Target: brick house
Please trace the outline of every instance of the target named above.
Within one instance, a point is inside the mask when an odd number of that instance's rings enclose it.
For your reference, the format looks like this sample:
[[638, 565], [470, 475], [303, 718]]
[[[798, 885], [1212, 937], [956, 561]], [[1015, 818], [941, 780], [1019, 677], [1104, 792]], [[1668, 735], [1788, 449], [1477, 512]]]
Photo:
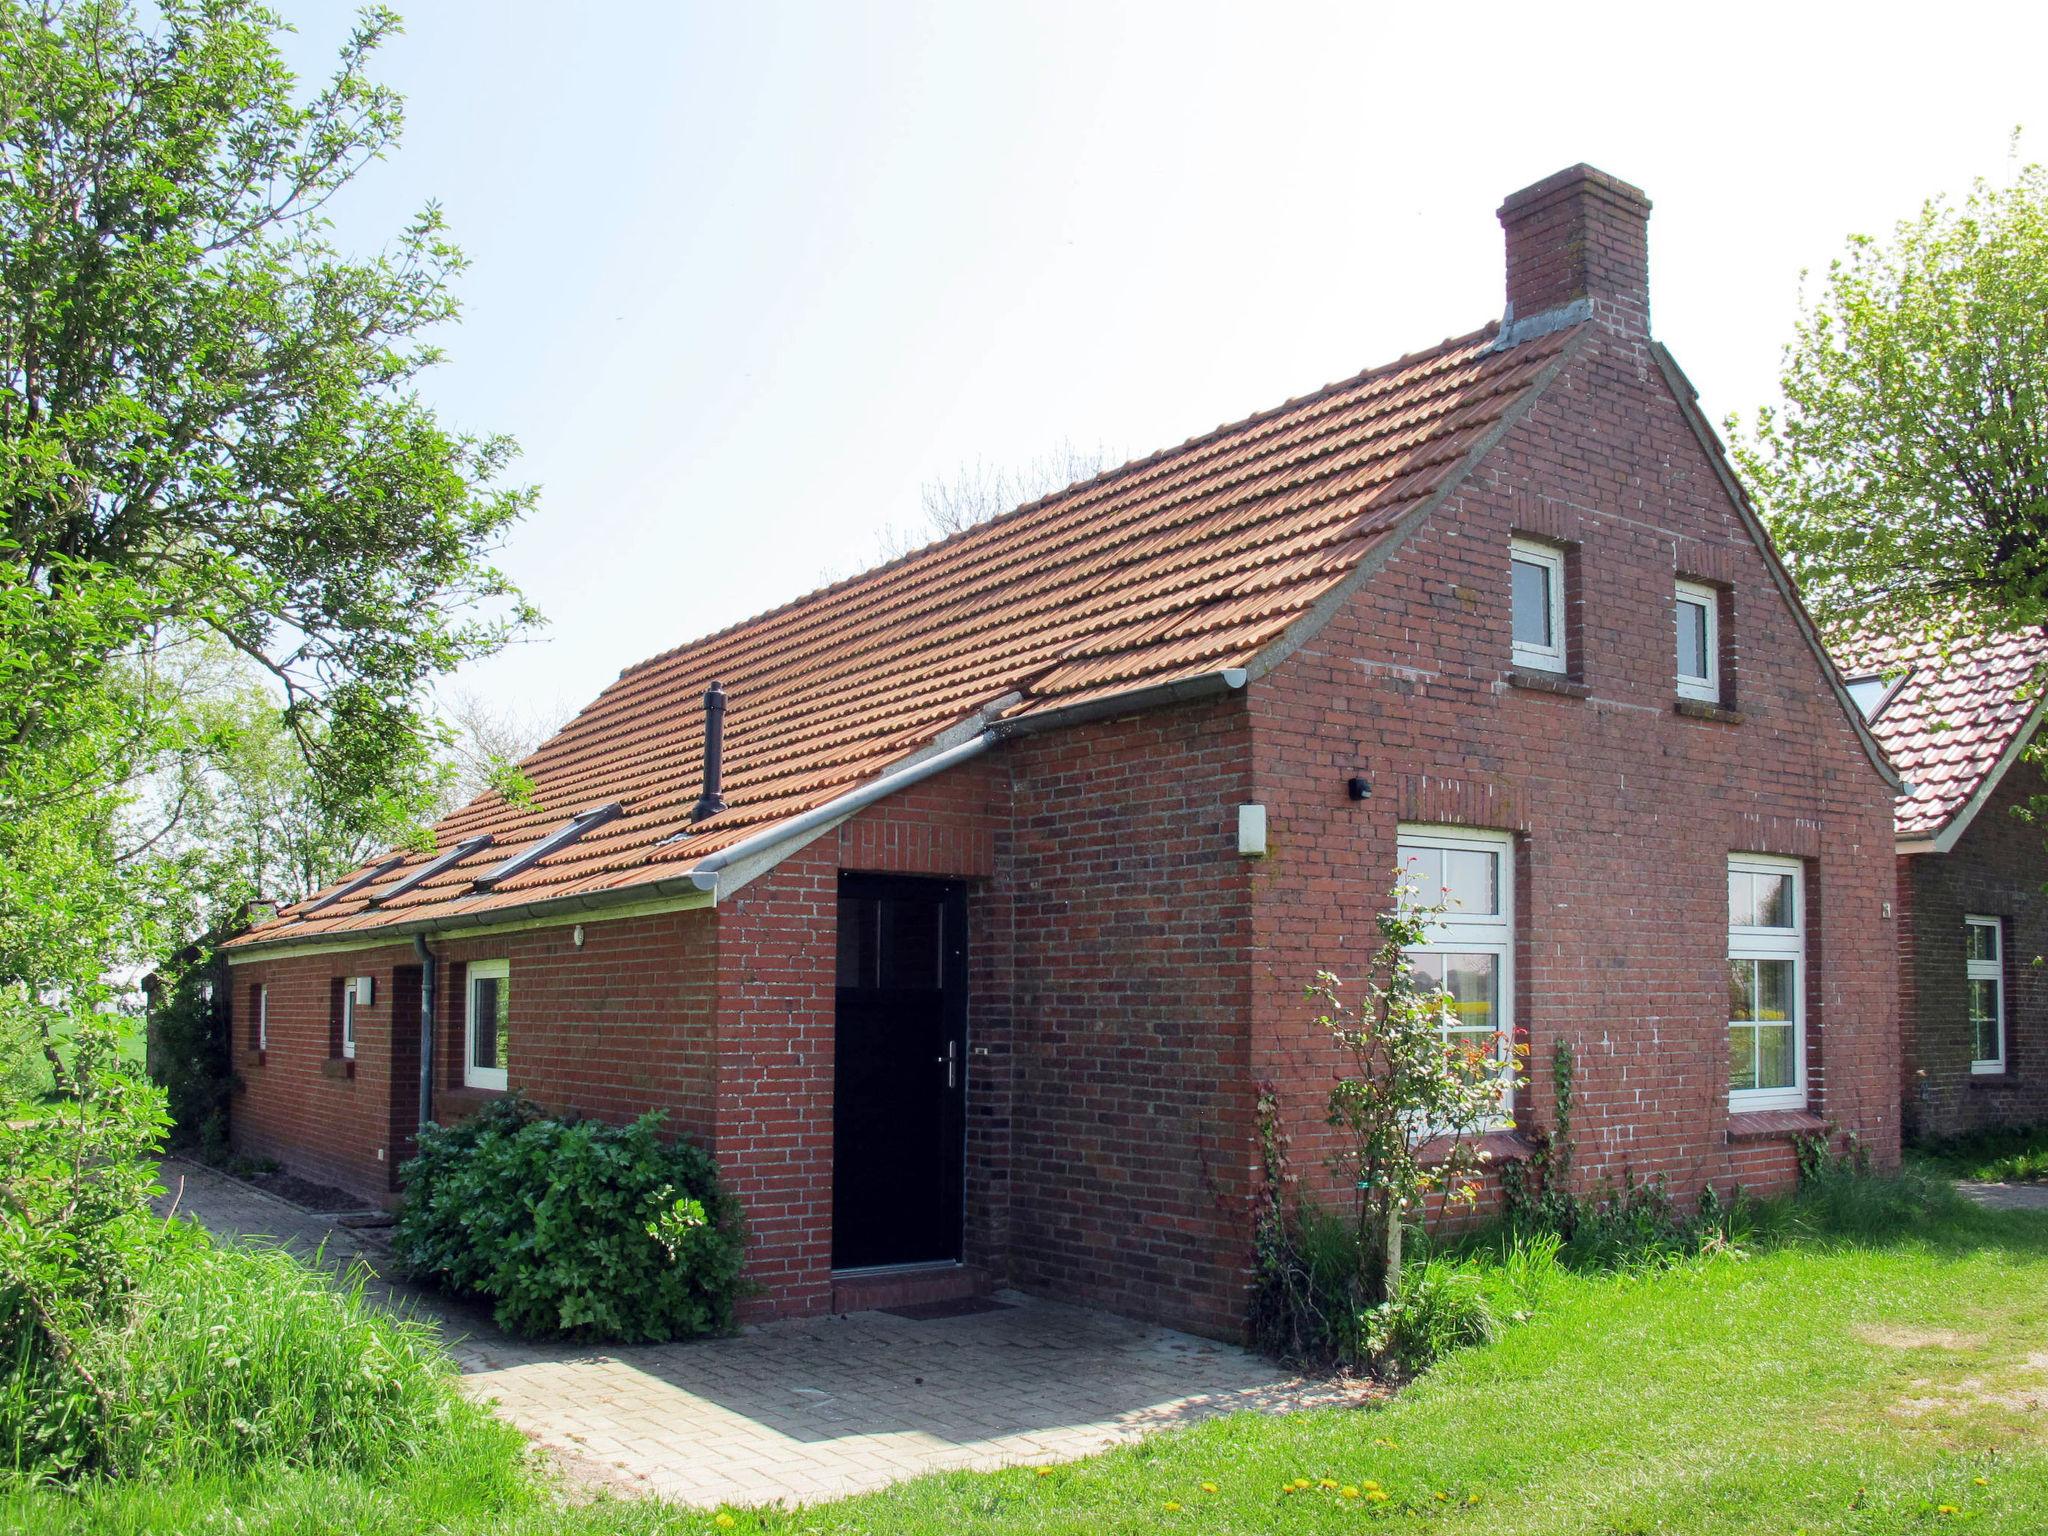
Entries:
[[1985, 1126], [2048, 1124], [2048, 981], [2036, 959], [2048, 953], [2048, 831], [2018, 818], [2048, 787], [2039, 762], [2027, 750], [2039, 737], [2043, 706], [2039, 685], [2048, 660], [2048, 637], [2037, 631], [1998, 636], [1943, 652], [1936, 646], [1865, 639], [1839, 648], [1850, 688], [1909, 789], [1896, 805], [1897, 898], [1902, 1032], [1902, 1091], [1905, 1127], [1913, 1136], [1938, 1137]]
[[[1478, 1033], [1523, 1041], [1539, 1065], [1566, 1038], [1578, 1049], [1581, 1178], [1667, 1177], [1675, 1193], [1790, 1180], [1793, 1136], [1835, 1122], [1893, 1160], [1899, 1143], [1891, 774], [1737, 486], [1681, 372], [1649, 332], [1644, 195], [1582, 166], [1508, 197], [1506, 318], [1126, 466], [629, 670], [527, 762], [535, 806], [483, 799], [443, 823], [434, 857], [393, 855], [256, 928], [231, 946], [243, 1083], [232, 1120], [236, 1145], [359, 1189], [388, 1190], [423, 1106], [444, 1120], [511, 1086], [561, 1110], [616, 1118], [654, 1107], [710, 1145], [747, 1211], [757, 1315], [805, 1313], [999, 1283], [1226, 1335], [1239, 1329], [1251, 1246], [1256, 1095], [1273, 1084], [1305, 1174], [1320, 1167], [1332, 1054], [1302, 1005], [1306, 980], [1362, 960], [1399, 859], [1459, 898], [1426, 956]], [[1549, 1123], [1547, 1069], [1511, 1105], [1522, 1126]]]

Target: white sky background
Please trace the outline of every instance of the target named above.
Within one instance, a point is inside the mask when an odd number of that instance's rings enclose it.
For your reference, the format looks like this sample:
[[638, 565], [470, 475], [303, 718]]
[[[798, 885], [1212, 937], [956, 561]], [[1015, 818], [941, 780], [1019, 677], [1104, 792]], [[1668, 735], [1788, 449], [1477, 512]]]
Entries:
[[[1474, 6], [932, 3], [825, 4], [401, 0], [409, 28], [376, 68], [410, 98], [406, 142], [335, 210], [344, 243], [374, 248], [426, 199], [439, 198], [474, 265], [461, 281], [466, 311], [425, 391], [451, 425], [513, 433], [543, 500], [499, 558], [551, 621], [541, 637], [471, 670], [460, 684], [513, 711], [572, 712], [627, 666], [872, 562], [881, 525], [916, 521], [920, 486], [973, 460], [1020, 465], [1066, 439], [1136, 457], [1487, 322], [1502, 308], [1502, 195], [1583, 159], [1651, 195], [1652, 317], [1716, 419], [1768, 399], [1805, 268], [1821, 271], [1851, 231], [1882, 233], [1929, 194], [2009, 172], [2008, 133], [2028, 124], [2027, 157], [2048, 158], [2048, 5], [1822, 7]], [[283, 0], [301, 30], [290, 51], [303, 71], [324, 73], [348, 9], [322, 0]]]

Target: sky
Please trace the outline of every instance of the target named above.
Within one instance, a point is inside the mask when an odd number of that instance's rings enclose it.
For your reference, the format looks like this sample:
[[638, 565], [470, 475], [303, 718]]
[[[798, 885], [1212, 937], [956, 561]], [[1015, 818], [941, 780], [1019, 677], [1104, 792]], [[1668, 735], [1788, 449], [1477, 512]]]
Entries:
[[[655, 0], [399, 0], [407, 27], [374, 68], [409, 99], [405, 141], [332, 208], [343, 245], [377, 250], [422, 203], [439, 200], [472, 263], [425, 395], [451, 426], [514, 435], [541, 500], [495, 557], [549, 620], [537, 637], [470, 667], [453, 684], [510, 715], [565, 717], [628, 666], [875, 562], [884, 528], [915, 523], [923, 484], [1037, 459], [1064, 442], [1136, 458], [1497, 318], [1504, 300], [1498, 205], [1505, 194], [1581, 160], [1638, 184], [1651, 196], [1651, 318], [1717, 420], [1769, 401], [1806, 269], [1821, 273], [1852, 231], [1882, 234], [1931, 195], [2010, 175], [2012, 130], [2029, 127], [2022, 158], [2048, 157], [2048, 6], [1556, 6], [1138, 3], [659, 3]], [[284, 0], [291, 62], [309, 79], [329, 69], [350, 8], [323, 0]]]

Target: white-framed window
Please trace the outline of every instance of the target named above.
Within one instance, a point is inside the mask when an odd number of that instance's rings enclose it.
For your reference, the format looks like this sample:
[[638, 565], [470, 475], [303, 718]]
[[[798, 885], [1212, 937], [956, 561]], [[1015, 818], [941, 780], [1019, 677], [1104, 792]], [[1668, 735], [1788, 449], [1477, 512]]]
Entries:
[[1398, 858], [1404, 886], [1418, 906], [1444, 905], [1446, 911], [1432, 923], [1425, 941], [1407, 951], [1417, 973], [1440, 986], [1453, 1000], [1457, 1023], [1446, 1030], [1447, 1041], [1490, 1049], [1500, 1064], [1502, 1113], [1505, 1120], [1513, 1111], [1513, 982], [1514, 950], [1513, 843], [1511, 833], [1403, 824], [1397, 832]]
[[257, 992], [256, 1048], [260, 1052], [267, 1051], [267, 985], [258, 985]]
[[1567, 668], [1564, 614], [1564, 552], [1560, 548], [1517, 537], [1511, 541], [1512, 660], [1516, 667], [1563, 673]]
[[342, 1001], [342, 1027], [341, 1036], [342, 1058], [352, 1060], [356, 1057], [356, 1015], [359, 990], [356, 978], [351, 978], [344, 982]]
[[1714, 588], [1693, 582], [1678, 581], [1675, 586], [1676, 652], [1676, 690], [1679, 697], [1717, 704], [1721, 698], [1718, 665], [1719, 596]]
[[1804, 999], [1806, 989], [1803, 908], [1803, 867], [1797, 860], [1744, 853], [1728, 860], [1729, 934], [1728, 938], [1730, 1106], [1735, 1111], [1806, 1107]]
[[464, 1084], [470, 1087], [504, 1090], [508, 1087], [509, 1025], [509, 962], [501, 959], [472, 962], [468, 967], [466, 981]]
[[1996, 917], [1965, 916], [1966, 985], [1972, 1056], [1971, 1071], [1977, 1074], [2002, 1073], [2005, 1069], [2005, 1013], [2002, 920]]

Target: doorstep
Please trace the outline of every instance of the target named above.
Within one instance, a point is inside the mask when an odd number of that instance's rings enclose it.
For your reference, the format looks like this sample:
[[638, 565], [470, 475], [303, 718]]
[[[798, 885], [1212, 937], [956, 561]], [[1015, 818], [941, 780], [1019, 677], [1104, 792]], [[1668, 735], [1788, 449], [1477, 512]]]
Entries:
[[991, 1288], [989, 1274], [979, 1266], [954, 1262], [833, 1271], [831, 1312], [838, 1314], [957, 1300], [986, 1295]]

